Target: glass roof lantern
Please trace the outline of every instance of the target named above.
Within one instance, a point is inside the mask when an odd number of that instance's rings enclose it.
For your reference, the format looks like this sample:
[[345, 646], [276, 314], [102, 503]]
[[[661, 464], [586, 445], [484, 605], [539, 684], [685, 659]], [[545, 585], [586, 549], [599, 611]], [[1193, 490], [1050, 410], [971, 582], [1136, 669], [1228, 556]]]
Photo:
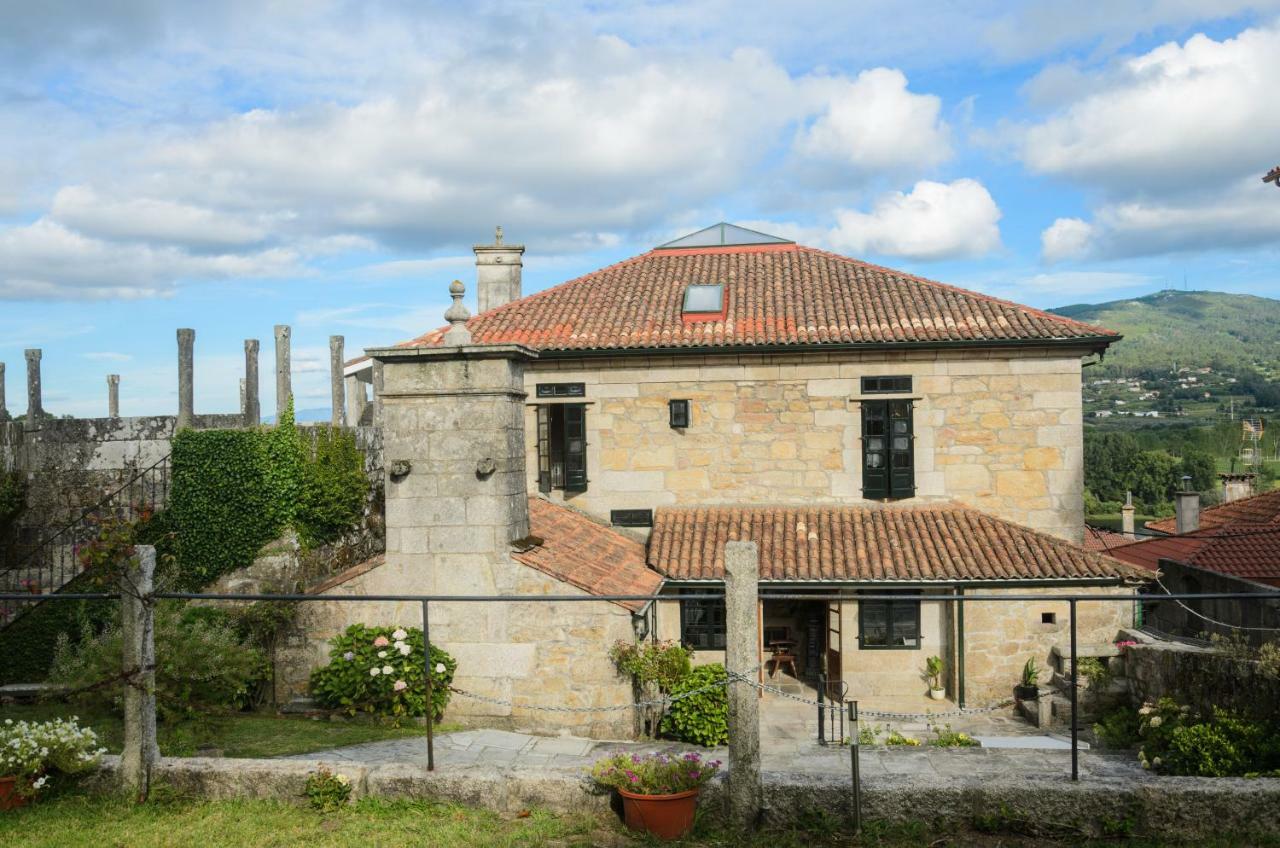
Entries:
[[792, 241], [724, 222], [711, 226], [658, 246], [656, 250], [704, 247], [740, 246], [752, 245], [793, 244]]

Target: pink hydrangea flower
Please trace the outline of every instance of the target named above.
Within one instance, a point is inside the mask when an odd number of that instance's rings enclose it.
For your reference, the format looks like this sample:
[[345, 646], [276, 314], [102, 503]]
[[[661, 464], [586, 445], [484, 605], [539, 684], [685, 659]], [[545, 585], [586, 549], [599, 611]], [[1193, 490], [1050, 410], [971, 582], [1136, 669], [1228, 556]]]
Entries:
[[396, 691], [402, 691], [407, 688], [408, 688], [408, 684], [403, 680], [397, 680], [394, 684], [393, 689]]
[[389, 646], [390, 642], [385, 636], [379, 636], [374, 640], [373, 645], [376, 647], [384, 647]]

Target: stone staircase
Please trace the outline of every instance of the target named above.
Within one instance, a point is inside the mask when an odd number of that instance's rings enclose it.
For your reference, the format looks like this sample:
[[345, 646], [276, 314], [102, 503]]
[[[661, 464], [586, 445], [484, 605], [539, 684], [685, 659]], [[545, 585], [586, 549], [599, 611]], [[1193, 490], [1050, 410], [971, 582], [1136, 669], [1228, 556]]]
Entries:
[[[1053, 674], [1048, 683], [1039, 685], [1040, 697], [1034, 700], [1017, 700], [1017, 710], [1038, 728], [1071, 727], [1071, 663], [1069, 646], [1055, 645], [1051, 653]], [[1083, 729], [1095, 720], [1100, 708], [1129, 695], [1129, 682], [1124, 676], [1123, 658], [1120, 649], [1110, 643], [1077, 646], [1077, 659], [1093, 658], [1105, 663], [1112, 673], [1112, 678], [1105, 689], [1098, 691], [1081, 675], [1077, 682], [1077, 729]]]

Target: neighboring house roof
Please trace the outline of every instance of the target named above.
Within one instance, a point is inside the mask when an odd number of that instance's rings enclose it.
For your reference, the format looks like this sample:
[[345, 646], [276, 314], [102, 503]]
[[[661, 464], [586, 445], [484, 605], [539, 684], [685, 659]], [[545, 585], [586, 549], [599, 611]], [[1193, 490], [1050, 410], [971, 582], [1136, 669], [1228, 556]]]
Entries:
[[[543, 539], [540, 544], [526, 551], [511, 554], [517, 561], [595, 595], [653, 595], [664, 581], [660, 575], [646, 567], [644, 544], [594, 521], [578, 511], [532, 496], [529, 500], [531, 535]], [[646, 604], [640, 601], [618, 601], [619, 605], [636, 612]]]
[[[1280, 489], [1278, 489], [1203, 509], [1199, 514], [1199, 530], [1213, 529], [1239, 523], [1280, 525]], [[1176, 517], [1146, 523], [1148, 529], [1169, 533], [1177, 533]]]
[[[1024, 344], [1070, 342], [1104, 348], [1121, 337], [1116, 333], [1067, 318], [821, 250], [780, 241], [726, 246], [662, 247], [472, 317], [466, 324], [475, 343], [518, 343], [544, 351], [606, 351], [669, 349], [810, 347], [828, 345], [855, 346], [973, 344]], [[724, 317], [689, 322], [682, 313], [685, 291], [691, 284], [724, 284], [727, 301]], [[407, 347], [440, 345], [445, 327], [404, 343]]]
[[759, 544], [762, 581], [921, 582], [986, 581], [1018, 580], [1149, 579], [1140, 569], [1048, 535], [958, 504], [906, 507], [835, 506], [659, 508], [649, 544], [648, 564], [669, 578], [680, 580], [723, 579], [724, 543], [735, 540], [752, 540]]
[[1097, 528], [1086, 525], [1083, 546], [1088, 550], [1106, 553], [1111, 548], [1121, 545], [1129, 544], [1134, 540], [1124, 534], [1101, 528]]
[[1189, 534], [1152, 539], [1112, 548], [1110, 554], [1119, 559], [1153, 571], [1158, 568], [1160, 560], [1168, 560], [1256, 582], [1280, 586], [1280, 524], [1258, 524], [1234, 523], [1227, 527], [1220, 527]]

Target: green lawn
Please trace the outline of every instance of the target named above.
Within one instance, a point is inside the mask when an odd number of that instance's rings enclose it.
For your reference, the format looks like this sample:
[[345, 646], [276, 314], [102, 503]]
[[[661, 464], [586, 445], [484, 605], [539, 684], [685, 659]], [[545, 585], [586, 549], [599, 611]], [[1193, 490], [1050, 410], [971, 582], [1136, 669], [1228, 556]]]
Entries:
[[[412, 723], [399, 727], [387, 721], [370, 718], [361, 718], [336, 721], [259, 713], [234, 713], [204, 716], [175, 724], [161, 723], [157, 729], [162, 754], [168, 756], [193, 756], [201, 749], [219, 749], [224, 756], [257, 758], [299, 754], [348, 745], [387, 739], [425, 736], [425, 728]], [[122, 721], [115, 714], [91, 714], [71, 706], [56, 704], [0, 706], [0, 720], [45, 720], [56, 717], [80, 716], [81, 724], [94, 728], [110, 751], [119, 753], [122, 743]], [[445, 726], [438, 730], [455, 729]]]
[[[75, 848], [178, 846], [285, 846], [379, 848], [383, 846], [447, 846], [451, 848], [487, 848], [491, 846], [609, 846], [665, 844], [629, 839], [615, 818], [584, 815], [561, 816], [539, 811], [519, 816], [503, 816], [457, 805], [422, 802], [365, 800], [332, 815], [271, 801], [194, 802], [175, 799], [135, 807], [119, 801], [69, 794], [0, 816], [0, 845]], [[852, 838], [839, 827], [816, 822], [805, 828], [767, 831], [745, 839], [700, 824], [693, 837], [681, 844], [695, 848], [742, 846], [746, 848], [822, 848], [838, 846], [868, 846], [872, 848], [905, 848], [963, 846], [986, 848], [1049, 845], [1144, 848], [1280, 848], [1280, 840], [1272, 838], [1230, 837], [1181, 843], [1118, 839], [1087, 841], [1069, 837], [1046, 841], [1034, 837], [935, 830], [923, 824], [886, 826], [870, 823], [861, 839]]]

